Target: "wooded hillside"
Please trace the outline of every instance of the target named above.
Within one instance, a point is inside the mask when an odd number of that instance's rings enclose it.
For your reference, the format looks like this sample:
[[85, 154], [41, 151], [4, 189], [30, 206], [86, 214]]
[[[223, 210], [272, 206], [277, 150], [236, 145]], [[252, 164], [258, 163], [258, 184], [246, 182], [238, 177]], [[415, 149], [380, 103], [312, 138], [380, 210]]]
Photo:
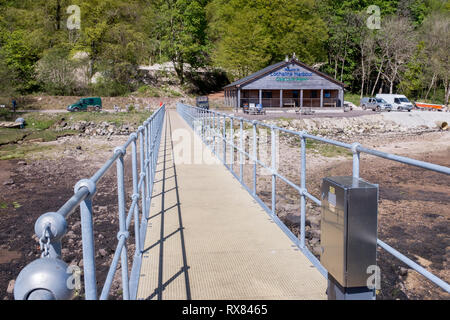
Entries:
[[193, 75], [198, 68], [225, 71], [229, 81], [245, 76], [295, 53], [298, 59], [316, 67], [348, 85], [349, 91], [363, 95], [372, 95], [380, 92], [399, 92], [417, 98], [448, 104], [450, 89], [449, 81], [450, 73], [449, 55], [450, 49], [450, 2], [443, 0], [162, 0], [1, 0], [0, 5], [0, 96], [8, 96], [41, 93], [56, 95], [124, 95], [137, 90], [143, 85], [138, 74], [138, 66], [169, 62], [173, 63], [180, 88], [193, 79], [185, 76], [188, 70]]

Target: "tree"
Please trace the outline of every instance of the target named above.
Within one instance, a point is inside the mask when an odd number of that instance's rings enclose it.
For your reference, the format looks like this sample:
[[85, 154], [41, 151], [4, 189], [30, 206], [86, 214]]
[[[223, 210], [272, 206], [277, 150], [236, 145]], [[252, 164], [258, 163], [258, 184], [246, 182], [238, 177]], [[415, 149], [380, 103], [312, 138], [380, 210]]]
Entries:
[[400, 80], [400, 75], [405, 68], [406, 64], [414, 53], [416, 40], [411, 21], [407, 18], [399, 16], [391, 16], [384, 19], [381, 30], [378, 34], [378, 46], [379, 44], [381, 54], [385, 60], [385, 68], [380, 72], [389, 85], [389, 92], [392, 94], [394, 90], [394, 86], [397, 81]]
[[450, 63], [449, 59], [450, 45], [450, 19], [448, 13], [434, 12], [425, 20], [423, 27], [423, 35], [426, 47], [426, 50], [428, 58], [428, 64], [432, 71], [433, 75], [431, 83], [428, 92], [434, 84], [437, 79], [441, 79], [443, 83], [445, 94], [444, 102], [448, 107], [450, 94], [450, 86], [449, 82], [450, 78]]
[[209, 35], [214, 44], [213, 55], [213, 63], [229, 72], [232, 78], [245, 76], [262, 68], [271, 63], [278, 62], [284, 59], [286, 55], [291, 55], [295, 53], [298, 58], [304, 62], [311, 64], [325, 60], [326, 54], [324, 44], [327, 38], [326, 25], [315, 10], [314, 1], [306, 0], [262, 0], [258, 1], [244, 0], [213, 0], [207, 7], [207, 15], [209, 23]]
[[194, 0], [160, 0], [153, 3], [153, 7], [157, 15], [155, 15], [155, 30], [159, 36], [161, 49], [173, 64], [181, 84], [184, 84], [184, 68], [186, 63], [191, 65], [192, 68], [197, 68], [206, 65], [206, 54], [208, 47], [206, 30], [207, 26], [205, 7], [204, 1]]
[[255, 23], [249, 24], [248, 21], [255, 21], [257, 14], [251, 11], [241, 11], [235, 15], [233, 22], [222, 39], [218, 43], [216, 49], [213, 54], [213, 62], [219, 67], [228, 71], [231, 79], [235, 80], [246, 76], [253, 72], [258, 70], [268, 65], [272, 57], [268, 54], [270, 42], [264, 31], [264, 27], [259, 23]]
[[8, 67], [11, 70], [16, 74], [14, 81], [14, 85], [17, 89], [19, 93], [26, 93], [36, 89], [37, 85], [34, 75], [34, 65], [39, 58], [37, 50], [33, 46], [33, 40], [30, 39], [30, 35], [28, 32], [21, 30], [17, 30], [7, 34], [4, 34], [2, 47], [0, 49], [0, 53], [4, 58], [4, 62]]

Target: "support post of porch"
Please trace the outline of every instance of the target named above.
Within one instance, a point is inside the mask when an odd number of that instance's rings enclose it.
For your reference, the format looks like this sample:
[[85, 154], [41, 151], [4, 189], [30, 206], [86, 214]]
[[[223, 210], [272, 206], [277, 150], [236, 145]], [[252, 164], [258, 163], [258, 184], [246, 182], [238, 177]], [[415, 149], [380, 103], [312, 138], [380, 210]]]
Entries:
[[323, 94], [324, 92], [322, 88], [320, 91], [320, 107], [323, 108]]
[[284, 107], [283, 106], [283, 91], [284, 90], [280, 89], [280, 108]]
[[237, 109], [239, 110], [241, 106], [241, 90], [242, 89], [238, 88], [237, 93]]
[[303, 108], [303, 89], [301, 89], [300, 92], [300, 107]]

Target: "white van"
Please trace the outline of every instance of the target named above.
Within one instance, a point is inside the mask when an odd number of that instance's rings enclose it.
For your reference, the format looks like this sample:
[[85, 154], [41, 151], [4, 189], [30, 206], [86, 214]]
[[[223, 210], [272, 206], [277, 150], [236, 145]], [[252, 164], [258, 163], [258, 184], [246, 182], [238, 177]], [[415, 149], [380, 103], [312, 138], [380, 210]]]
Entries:
[[392, 109], [398, 111], [402, 111], [404, 110], [410, 112], [413, 108], [413, 107], [412, 103], [408, 100], [406, 96], [402, 95], [394, 94], [377, 94], [376, 97], [377, 98], [383, 99], [388, 103], [392, 105]]

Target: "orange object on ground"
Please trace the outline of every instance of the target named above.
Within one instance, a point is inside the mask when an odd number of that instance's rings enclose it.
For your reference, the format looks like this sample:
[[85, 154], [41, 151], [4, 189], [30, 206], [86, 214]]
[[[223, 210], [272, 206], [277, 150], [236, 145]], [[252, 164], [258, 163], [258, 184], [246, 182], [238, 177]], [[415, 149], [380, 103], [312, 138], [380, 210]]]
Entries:
[[422, 108], [430, 108], [439, 110], [443, 110], [443, 106], [441, 105], [432, 104], [426, 103], [417, 102], [415, 103], [417, 107]]

